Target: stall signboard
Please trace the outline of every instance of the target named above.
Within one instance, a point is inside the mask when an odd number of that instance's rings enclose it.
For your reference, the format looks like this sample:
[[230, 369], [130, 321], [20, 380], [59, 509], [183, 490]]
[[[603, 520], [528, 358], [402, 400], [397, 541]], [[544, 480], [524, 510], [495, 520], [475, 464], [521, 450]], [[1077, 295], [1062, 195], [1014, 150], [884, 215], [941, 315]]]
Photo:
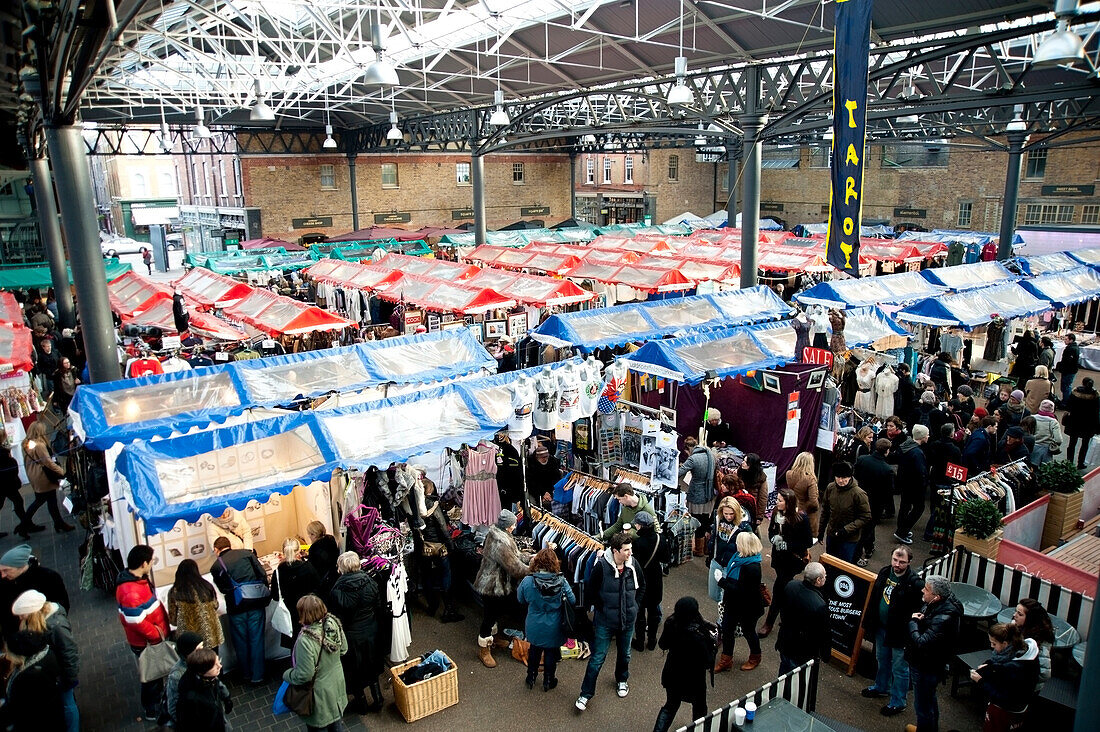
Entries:
[[414, 309], [407, 309], [404, 314], [404, 333], [410, 333], [414, 332], [417, 326], [424, 324], [424, 315], [423, 311]]
[[1095, 195], [1095, 186], [1090, 184], [1088, 185], [1045, 185], [1041, 187], [1041, 196], [1091, 196]]
[[292, 218], [292, 226], [294, 229], [317, 228], [333, 227], [333, 217], [328, 217], [318, 217]]
[[895, 207], [893, 211], [894, 218], [919, 219], [923, 219], [927, 217], [927, 209]]
[[527, 335], [528, 327], [528, 320], [527, 313], [520, 313], [510, 314], [507, 319], [508, 334], [513, 340], [517, 340]]
[[463, 220], [475, 218], [475, 212], [471, 207], [466, 209], [461, 209], [451, 210], [451, 216], [452, 220]]
[[409, 223], [411, 220], [411, 212], [388, 212], [390, 213], [374, 214], [374, 224], [390, 224]]
[[947, 462], [945, 470], [945, 476], [954, 480], [960, 483], [966, 482], [968, 473], [967, 468], [950, 462]]
[[760, 212], [784, 212], [784, 203], [780, 202], [772, 202], [764, 201], [760, 203]]
[[549, 216], [551, 212], [550, 206], [532, 206], [530, 207], [521, 207], [520, 211], [520, 215], [524, 217], [533, 216]]
[[831, 656], [847, 664], [847, 674], [853, 675], [863, 639], [862, 617], [867, 610], [876, 574], [826, 553], [818, 559], [826, 567], [826, 583], [823, 589], [827, 604]]

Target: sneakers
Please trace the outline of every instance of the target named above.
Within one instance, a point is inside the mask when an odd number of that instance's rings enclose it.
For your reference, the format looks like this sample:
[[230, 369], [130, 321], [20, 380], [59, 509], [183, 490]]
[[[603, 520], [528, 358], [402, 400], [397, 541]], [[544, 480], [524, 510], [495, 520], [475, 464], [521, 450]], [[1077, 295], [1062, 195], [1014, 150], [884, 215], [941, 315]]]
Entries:
[[911, 532], [904, 536], [902, 536], [895, 532], [893, 535], [893, 538], [902, 544], [911, 545], [913, 541]]
[[577, 711], [582, 712], [586, 710], [589, 699], [588, 697], [582, 695], [578, 697], [575, 703], [575, 707]]
[[857, 566], [862, 567], [867, 567], [869, 563], [869, 559], [867, 557], [863, 557], [856, 562]]
[[902, 706], [897, 706], [885, 705], [880, 711], [881, 714], [886, 717], [892, 717], [905, 712], [906, 707]]
[[629, 691], [628, 682], [618, 682], [617, 687], [617, 694], [619, 698], [624, 698], [628, 695]]
[[885, 692], [878, 691], [874, 686], [870, 686], [861, 690], [861, 696], [865, 698], [884, 698], [889, 695]]

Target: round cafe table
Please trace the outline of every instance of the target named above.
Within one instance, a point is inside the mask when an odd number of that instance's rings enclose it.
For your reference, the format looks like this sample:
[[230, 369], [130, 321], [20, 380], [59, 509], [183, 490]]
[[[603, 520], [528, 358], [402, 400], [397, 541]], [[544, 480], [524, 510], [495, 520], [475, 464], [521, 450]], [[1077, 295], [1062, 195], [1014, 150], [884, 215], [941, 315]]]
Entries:
[[1084, 667], [1086, 647], [1087, 643], [1088, 642], [1082, 641], [1073, 646], [1072, 653], [1073, 658], [1082, 669]]
[[998, 598], [992, 593], [982, 588], [965, 583], [951, 582], [952, 592], [962, 605], [965, 619], [981, 620], [995, 617], [1001, 610], [1003, 606]]
[[[1055, 648], [1068, 648], [1077, 645], [1081, 640], [1078, 631], [1066, 621], [1054, 615], [1049, 615], [1053, 628], [1055, 639], [1053, 644]], [[1001, 623], [1012, 623], [1016, 605], [1003, 608], [997, 615], [997, 621]]]

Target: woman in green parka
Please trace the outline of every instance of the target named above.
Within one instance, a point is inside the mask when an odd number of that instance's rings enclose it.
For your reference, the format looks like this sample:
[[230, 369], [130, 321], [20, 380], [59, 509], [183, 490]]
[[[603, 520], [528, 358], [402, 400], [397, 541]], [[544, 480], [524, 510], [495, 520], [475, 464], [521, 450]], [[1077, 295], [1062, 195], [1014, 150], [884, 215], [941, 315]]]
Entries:
[[340, 721], [348, 703], [341, 657], [349, 648], [340, 620], [329, 613], [323, 601], [317, 595], [309, 594], [299, 599], [296, 608], [302, 626], [292, 652], [292, 666], [284, 674], [283, 679], [294, 686], [313, 682], [313, 702], [311, 714], [302, 717], [309, 731], [341, 732], [343, 727]]

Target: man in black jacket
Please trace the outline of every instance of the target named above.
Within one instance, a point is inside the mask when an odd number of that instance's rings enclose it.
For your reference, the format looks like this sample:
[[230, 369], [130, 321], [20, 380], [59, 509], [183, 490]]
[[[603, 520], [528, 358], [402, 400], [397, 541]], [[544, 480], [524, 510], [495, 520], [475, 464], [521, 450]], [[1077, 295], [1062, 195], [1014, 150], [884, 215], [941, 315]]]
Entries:
[[811, 659], [818, 659], [829, 654], [828, 609], [821, 588], [825, 585], [826, 575], [824, 566], [816, 561], [806, 564], [802, 580], [791, 580], [784, 589], [784, 599], [780, 613], [780, 626], [777, 636], [776, 647], [780, 654], [779, 676], [783, 675]]
[[923, 512], [925, 500], [928, 489], [928, 471], [926, 455], [923, 449], [929, 438], [929, 429], [919, 424], [912, 427], [912, 436], [901, 445], [897, 457], [898, 472], [897, 486], [901, 496], [897, 517], [897, 530], [894, 535], [895, 539], [904, 544], [912, 544], [912, 528]]
[[0, 625], [4, 638], [11, 638], [19, 629], [19, 619], [13, 615], [11, 610], [14, 600], [24, 592], [30, 590], [36, 590], [42, 593], [48, 601], [57, 603], [68, 611], [70, 607], [70, 599], [62, 577], [56, 572], [40, 565], [29, 544], [20, 544], [6, 551], [0, 558]]
[[1065, 348], [1055, 369], [1059, 374], [1059, 387], [1061, 394], [1061, 400], [1059, 406], [1064, 406], [1072, 391], [1076, 376], [1080, 368], [1080, 349], [1076, 342], [1076, 337], [1074, 333], [1069, 333], [1064, 336]]
[[934, 441], [929, 443], [925, 448], [929, 469], [929, 518], [924, 533], [924, 541], [931, 541], [933, 526], [941, 499], [940, 490], [950, 490], [958, 481], [947, 476], [947, 464], [953, 464], [959, 466], [963, 464], [961, 450], [953, 438], [955, 429], [951, 424], [940, 425], [940, 430]]
[[954, 654], [963, 613], [961, 603], [952, 595], [950, 582], [942, 576], [931, 575], [926, 577], [922, 593], [923, 606], [921, 611], [913, 614], [908, 624], [908, 639], [905, 657], [909, 664], [914, 690], [914, 706], [917, 732], [938, 732], [939, 712], [935, 689], [944, 676], [947, 663]]
[[890, 565], [880, 569], [871, 593], [871, 604], [863, 618], [864, 634], [874, 640], [878, 668], [875, 683], [861, 692], [865, 698], [890, 698], [880, 712], [885, 716], [893, 716], [904, 711], [909, 685], [909, 667], [904, 657], [908, 622], [921, 605], [924, 582], [910, 567], [913, 555], [908, 546], [902, 545], [894, 549]]
[[868, 495], [871, 512], [871, 522], [864, 529], [857, 555], [863, 554], [858, 565], [866, 566], [868, 558], [873, 554], [875, 547], [875, 527], [883, 520], [887, 506], [893, 514], [893, 496], [895, 481], [895, 469], [888, 461], [888, 456], [893, 444], [887, 438], [880, 438], [874, 442], [874, 453], [870, 455], [863, 455], [856, 460], [853, 470], [855, 479]]
[[215, 584], [225, 597], [228, 620], [241, 675], [255, 685], [264, 683], [265, 648], [264, 639], [266, 625], [265, 609], [271, 598], [238, 599], [238, 586], [258, 583], [267, 584], [266, 573], [253, 551], [244, 549], [231, 550], [229, 538], [222, 536], [215, 539], [214, 548], [218, 556], [210, 570]]
[[671, 556], [671, 548], [665, 532], [658, 533], [653, 515], [642, 510], [634, 518], [634, 527], [636, 535], [633, 541], [632, 555], [636, 563], [641, 566], [644, 577], [645, 594], [642, 602], [639, 606], [632, 646], [637, 652], [646, 648], [653, 651], [657, 646], [657, 633], [662, 619], [663, 577], [662, 564], [669, 563]]
[[632, 558], [632, 539], [629, 534], [622, 532], [612, 536], [608, 547], [593, 566], [585, 588], [585, 596], [592, 605], [593, 613], [594, 639], [580, 694], [575, 704], [577, 712], [583, 712], [596, 690], [596, 682], [612, 640], [617, 642], [616, 672], [617, 694], [620, 698], [627, 697], [631, 643], [639, 608], [645, 597], [645, 578], [638, 562]]

